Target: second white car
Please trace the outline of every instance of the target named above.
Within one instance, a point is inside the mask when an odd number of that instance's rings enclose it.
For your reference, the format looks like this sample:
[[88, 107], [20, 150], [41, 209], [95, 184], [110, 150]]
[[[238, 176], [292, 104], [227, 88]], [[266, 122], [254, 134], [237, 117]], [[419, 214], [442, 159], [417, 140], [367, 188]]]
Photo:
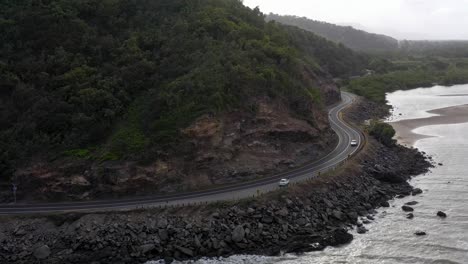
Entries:
[[279, 186], [282, 187], [286, 187], [288, 186], [290, 181], [288, 180], [290, 179], [281, 179], [279, 183]]

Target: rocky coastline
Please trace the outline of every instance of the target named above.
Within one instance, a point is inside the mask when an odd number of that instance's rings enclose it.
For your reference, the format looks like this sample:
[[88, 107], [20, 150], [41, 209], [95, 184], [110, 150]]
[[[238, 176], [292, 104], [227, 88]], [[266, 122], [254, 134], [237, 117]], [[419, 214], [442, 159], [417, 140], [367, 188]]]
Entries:
[[[129, 211], [38, 216], [0, 217], [0, 263], [143, 263], [149, 260], [163, 259], [167, 261], [244, 254], [277, 255], [285, 253], [297, 253], [322, 249], [328, 246], [336, 246], [350, 242], [354, 236], [347, 231], [354, 228], [359, 233], [366, 232], [365, 224], [372, 220], [376, 208], [389, 206], [388, 199], [420, 193], [407, 182], [410, 177], [427, 172], [432, 165], [429, 158], [417, 150], [395, 145], [388, 148], [370, 137], [365, 148], [355, 157], [337, 170], [310, 181], [292, 186], [286, 190], [266, 194], [259, 198], [201, 206]], [[365, 119], [366, 115], [355, 113], [365, 108], [370, 109], [362, 99], [355, 107], [349, 109], [347, 118], [356, 122]]]

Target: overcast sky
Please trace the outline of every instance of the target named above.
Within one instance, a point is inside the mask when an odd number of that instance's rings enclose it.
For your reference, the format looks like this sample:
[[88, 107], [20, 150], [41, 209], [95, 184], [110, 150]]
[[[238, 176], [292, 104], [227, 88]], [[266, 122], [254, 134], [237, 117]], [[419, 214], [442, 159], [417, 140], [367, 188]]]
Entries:
[[386, 34], [399, 39], [468, 39], [468, 0], [244, 0], [244, 4], [252, 8], [258, 6], [263, 13], [271, 13], [304, 16], [313, 19], [338, 24], [352, 25], [371, 32]]

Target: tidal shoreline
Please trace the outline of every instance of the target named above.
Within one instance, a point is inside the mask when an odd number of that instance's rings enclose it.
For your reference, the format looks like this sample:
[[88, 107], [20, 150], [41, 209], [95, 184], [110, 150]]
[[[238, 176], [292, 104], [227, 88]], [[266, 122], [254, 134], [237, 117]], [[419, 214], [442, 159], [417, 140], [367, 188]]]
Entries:
[[[203, 206], [121, 212], [85, 214], [62, 214], [50, 216], [18, 217], [0, 217], [0, 259], [2, 263], [27, 263], [41, 259], [48, 263], [88, 263], [95, 261], [118, 263], [142, 263], [149, 260], [164, 259], [169, 262], [175, 259], [196, 259], [202, 257], [228, 256], [235, 254], [276, 255], [286, 252], [292, 253], [317, 250], [350, 242], [354, 237], [346, 231], [371, 220], [376, 208], [389, 206], [387, 201], [398, 195], [411, 195], [413, 189], [407, 181], [412, 176], [426, 172], [431, 165], [427, 158], [416, 150], [399, 146], [386, 147], [371, 138], [363, 151], [337, 171], [305, 183], [292, 186], [286, 191], [269, 193], [260, 198]], [[350, 109], [347, 118], [358, 124], [363, 119], [354, 119], [362, 107], [367, 108], [366, 101], [360, 100], [357, 106]]]
[[408, 119], [398, 121], [394, 122], [390, 122], [396, 131], [396, 138], [400, 144], [413, 145], [417, 140], [429, 137], [432, 137], [429, 135], [423, 135], [415, 133], [414, 130], [420, 127], [434, 125], [451, 124], [468, 123], [468, 105], [459, 105], [457, 106], [448, 107], [432, 110], [426, 112], [435, 115], [433, 116], [424, 118]]

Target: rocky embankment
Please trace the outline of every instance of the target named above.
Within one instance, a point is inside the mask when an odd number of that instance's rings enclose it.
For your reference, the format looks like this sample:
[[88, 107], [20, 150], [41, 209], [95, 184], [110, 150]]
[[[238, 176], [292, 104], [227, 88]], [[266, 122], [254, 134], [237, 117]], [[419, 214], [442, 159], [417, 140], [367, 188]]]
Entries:
[[364, 150], [339, 170], [302, 184], [292, 186], [286, 190], [267, 194], [260, 198], [198, 207], [171, 208], [140, 211], [87, 214], [67, 214], [44, 217], [6, 217], [1, 219], [0, 230], [0, 263], [29, 263], [37, 261], [47, 263], [137, 263], [155, 259], [191, 259], [203, 256], [224, 256], [243, 253], [273, 255], [289, 252], [299, 252], [317, 250], [350, 242], [354, 237], [347, 231], [357, 225], [357, 233], [366, 233], [365, 224], [372, 220], [376, 208], [389, 206], [388, 200], [398, 196], [417, 194], [407, 182], [408, 177], [426, 172], [431, 165], [425, 156], [416, 150], [398, 146], [386, 147], [371, 138]]

